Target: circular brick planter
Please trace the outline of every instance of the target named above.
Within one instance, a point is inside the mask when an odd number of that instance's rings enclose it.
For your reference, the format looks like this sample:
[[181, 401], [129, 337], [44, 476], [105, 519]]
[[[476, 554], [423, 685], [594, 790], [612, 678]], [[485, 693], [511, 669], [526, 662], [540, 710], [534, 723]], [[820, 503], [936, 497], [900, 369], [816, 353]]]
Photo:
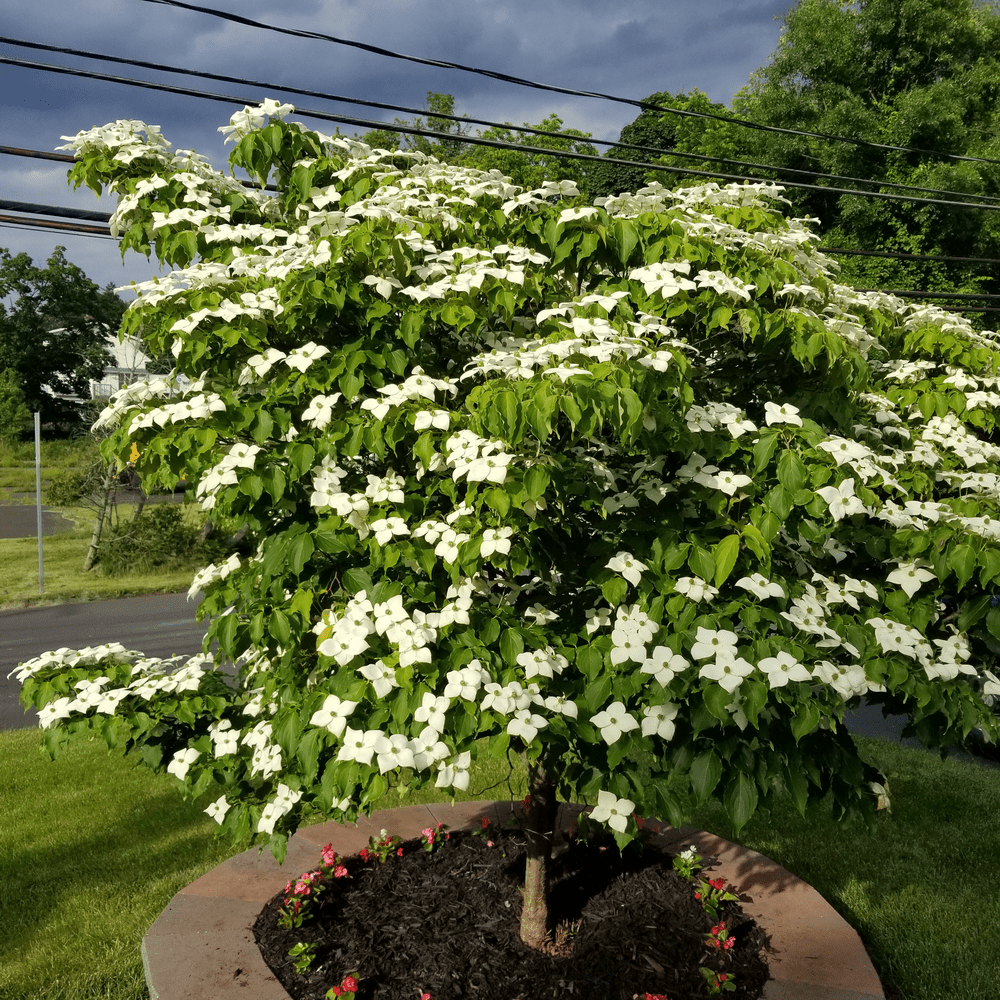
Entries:
[[[290, 838], [284, 866], [279, 866], [270, 854], [251, 850], [231, 858], [186, 887], [173, 898], [143, 939], [142, 953], [151, 1000], [288, 1000], [288, 995], [263, 962], [250, 929], [262, 908], [292, 877], [317, 865], [320, 848], [331, 842], [338, 854], [354, 854], [383, 828], [406, 839], [418, 836], [424, 827], [442, 822], [452, 829], [477, 826], [484, 813], [503, 824], [514, 808], [510, 802], [415, 805], [379, 812], [352, 825], [330, 823], [304, 828]], [[693, 844], [704, 858], [717, 860], [711, 874], [724, 877], [752, 902], [742, 904], [770, 937], [770, 979], [764, 993], [765, 1000], [885, 1000], [880, 982], [858, 935], [815, 890], [765, 856], [696, 829], [664, 827], [659, 840], [671, 851]], [[579, 808], [563, 806], [559, 821], [569, 823]]]

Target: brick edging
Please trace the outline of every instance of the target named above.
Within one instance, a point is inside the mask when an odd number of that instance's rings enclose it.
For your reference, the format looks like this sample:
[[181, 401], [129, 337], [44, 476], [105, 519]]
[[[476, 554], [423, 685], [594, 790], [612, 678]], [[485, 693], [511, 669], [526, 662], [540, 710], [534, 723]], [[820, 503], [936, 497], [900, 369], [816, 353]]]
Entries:
[[[251, 928], [261, 909], [293, 876], [316, 866], [320, 847], [331, 842], [338, 854], [353, 855], [384, 827], [405, 840], [419, 836], [424, 827], [441, 822], [455, 830], [476, 825], [485, 813], [502, 825], [513, 810], [512, 802], [471, 802], [412, 806], [378, 812], [351, 825], [329, 823], [300, 829], [289, 841], [285, 864], [279, 867], [270, 854], [251, 849], [226, 861], [178, 892], [142, 939], [142, 956], [151, 1000], [288, 1000], [288, 995], [261, 959]], [[665, 827], [660, 836], [666, 847], [679, 850], [692, 843], [704, 858], [714, 858], [713, 875], [725, 877], [749, 901], [742, 904], [770, 937], [770, 977], [763, 1000], [885, 1000], [881, 985], [858, 934], [816, 891], [767, 857], [697, 829]], [[579, 809], [563, 807], [567, 819]]]

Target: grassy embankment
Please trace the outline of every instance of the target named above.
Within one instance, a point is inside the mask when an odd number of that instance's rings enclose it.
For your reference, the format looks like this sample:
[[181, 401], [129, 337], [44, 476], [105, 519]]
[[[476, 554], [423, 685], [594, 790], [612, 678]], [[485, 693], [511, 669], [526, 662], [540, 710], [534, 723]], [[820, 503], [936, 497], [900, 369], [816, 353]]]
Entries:
[[[0, 995], [6, 1000], [146, 1000], [139, 946], [143, 934], [178, 890], [245, 846], [213, 841], [214, 823], [200, 811], [206, 803], [184, 803], [169, 776], [155, 775], [79, 736], [54, 764], [39, 754], [38, 730], [0, 732], [0, 897]], [[1000, 922], [1000, 895], [996, 891], [1000, 853], [1000, 772], [873, 740], [857, 739], [862, 752], [888, 776], [892, 792], [893, 814], [879, 813], [871, 830], [859, 823], [835, 824], [823, 808], [803, 820], [780, 798], [772, 815], [755, 819], [740, 833], [739, 842], [776, 860], [819, 890], [861, 935], [885, 984], [902, 1000], [987, 1000], [1000, 995], [1000, 956], [994, 933]], [[523, 770], [508, 775], [507, 760], [477, 763], [468, 798], [504, 798], [523, 794]], [[693, 816], [694, 825], [736, 840], [717, 807], [706, 807]], [[407, 802], [445, 800], [439, 789], [408, 796]], [[392, 791], [382, 806], [401, 804]]]
[[[90, 541], [95, 512], [91, 506], [75, 506], [63, 510], [64, 515], [75, 524], [73, 530], [43, 537], [44, 593], [39, 593], [37, 537], [13, 539], [0, 538], [0, 610], [71, 600], [93, 600], [148, 593], [165, 593], [185, 590], [190, 584], [194, 571], [206, 561], [195, 555], [188, 564], [165, 570], [147, 571], [117, 575], [105, 575], [99, 567], [84, 574], [82, 567]], [[14, 494], [35, 494], [35, 463], [33, 442], [21, 442], [10, 445], [0, 445], [0, 503], [23, 503], [34, 502]], [[88, 439], [43, 441], [41, 452], [43, 500], [47, 488], [58, 473], [84, 471], [97, 457], [96, 443]], [[118, 504], [117, 516], [124, 522], [130, 518], [135, 506], [131, 504]], [[193, 523], [199, 519], [199, 511], [186, 507], [184, 516]]]

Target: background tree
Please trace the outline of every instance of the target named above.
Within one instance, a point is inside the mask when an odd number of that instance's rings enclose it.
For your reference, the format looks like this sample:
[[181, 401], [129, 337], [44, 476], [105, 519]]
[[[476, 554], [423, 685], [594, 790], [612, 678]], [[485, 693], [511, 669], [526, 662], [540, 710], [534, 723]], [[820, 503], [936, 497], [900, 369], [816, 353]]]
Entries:
[[100, 379], [113, 358], [106, 339], [117, 333], [126, 305], [110, 285], [102, 290], [65, 256], [65, 247], [56, 247], [44, 268], [36, 267], [27, 253], [14, 256], [0, 247], [0, 369], [14, 370], [28, 409], [41, 412], [43, 421], [62, 424], [79, 420], [74, 403], [58, 399], [50, 393], [89, 399], [91, 381]]
[[453, 95], [428, 91], [425, 103], [425, 117], [416, 116], [412, 119], [394, 118], [394, 123], [418, 129], [425, 129], [438, 134], [437, 138], [394, 131], [390, 126], [370, 131], [358, 137], [361, 141], [374, 148], [416, 150], [450, 163], [462, 155], [467, 146], [455, 138], [469, 133], [469, 127], [440, 115], [455, 115], [455, 101]]
[[[594, 162], [547, 155], [543, 153], [465, 144], [462, 153], [455, 162], [486, 171], [497, 169], [518, 185], [528, 189], [538, 188], [546, 181], [570, 180], [576, 184], [582, 198], [589, 201], [595, 189], [594, 178], [601, 165]], [[477, 135], [483, 138], [518, 145], [598, 156], [600, 151], [589, 141], [591, 134], [563, 127], [562, 119], [552, 113], [537, 124], [523, 123], [528, 127], [544, 130], [548, 134], [540, 135], [516, 131], [510, 123], [478, 131]]]
[[[733, 112], [755, 123], [858, 138], [870, 142], [1000, 160], [1000, 10], [996, 5], [967, 0], [802, 0], [785, 15], [781, 40], [768, 65], [757, 71], [733, 100]], [[996, 257], [1000, 238], [1000, 212], [918, 204], [787, 189], [795, 213], [819, 218], [818, 228], [827, 246], [931, 255]], [[715, 130], [743, 160], [813, 171], [882, 180], [980, 196], [1000, 197], [1000, 163], [971, 162], [720, 124]], [[948, 263], [844, 256], [841, 260], [844, 280], [861, 287], [1000, 293], [1000, 264]], [[711, 145], [692, 137], [677, 146], [689, 151], [715, 152]], [[812, 180], [774, 173], [775, 179]]]
[[[730, 156], [732, 140], [724, 126], [711, 120], [644, 110], [633, 121], [623, 127], [618, 142], [666, 150], [678, 148], [719, 156]], [[666, 186], [699, 183], [699, 178], [609, 163], [598, 165], [593, 176], [592, 193], [594, 197], [616, 195], [626, 191], [634, 192], [653, 179]], [[656, 92], [645, 98], [643, 102], [686, 111], [716, 114], [727, 114], [726, 106], [712, 101], [701, 91], [695, 90], [689, 93]], [[604, 155], [618, 159], [657, 162], [656, 153], [633, 150], [616, 145], [608, 148]], [[698, 162], [677, 158], [678, 166], [699, 168]], [[716, 169], [709, 165], [705, 169]]]
[[0, 443], [9, 442], [19, 437], [32, 423], [32, 414], [25, 404], [17, 373], [10, 369], [0, 371]]

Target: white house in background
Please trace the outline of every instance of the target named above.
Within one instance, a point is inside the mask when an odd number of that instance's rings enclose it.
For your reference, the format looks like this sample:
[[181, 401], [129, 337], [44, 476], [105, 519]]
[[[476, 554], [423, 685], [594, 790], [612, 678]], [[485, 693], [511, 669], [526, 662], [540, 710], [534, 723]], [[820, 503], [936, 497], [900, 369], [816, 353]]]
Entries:
[[146, 367], [148, 360], [135, 338], [129, 337], [123, 342], [119, 341], [117, 335], [108, 335], [108, 346], [115, 358], [114, 364], [105, 369], [104, 377], [99, 381], [91, 381], [91, 398], [108, 398], [120, 389], [147, 376]]

